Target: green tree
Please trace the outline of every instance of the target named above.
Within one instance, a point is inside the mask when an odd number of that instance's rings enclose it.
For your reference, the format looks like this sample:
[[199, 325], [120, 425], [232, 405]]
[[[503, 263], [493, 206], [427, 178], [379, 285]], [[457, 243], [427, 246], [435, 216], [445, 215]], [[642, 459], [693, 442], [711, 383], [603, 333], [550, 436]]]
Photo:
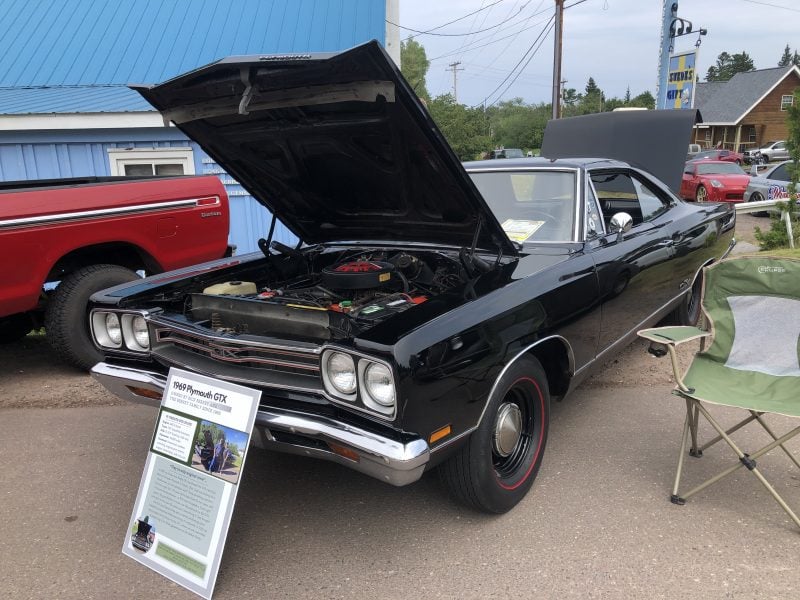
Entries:
[[629, 106], [653, 109], [655, 108], [655, 99], [651, 92], [647, 91], [644, 91], [633, 98], [629, 104]]
[[631, 87], [627, 86], [626, 91], [624, 98], [624, 103], [627, 104], [631, 102], [631, 95], [630, 88]]
[[789, 66], [793, 64], [793, 54], [788, 43], [785, 47], [784, 51], [778, 64], [779, 67], [785, 67]]
[[588, 95], [596, 93], [600, 93], [600, 89], [597, 85], [593, 77], [589, 77], [586, 85], [585, 90], [586, 95]]
[[426, 102], [430, 102], [430, 96], [426, 86], [426, 77], [430, 64], [423, 46], [413, 39], [401, 42], [401, 71], [403, 75], [420, 98], [423, 98]]
[[792, 64], [795, 66], [800, 66], [800, 54], [796, 50], [793, 55]]
[[526, 105], [521, 97], [502, 102], [488, 112], [490, 125], [495, 135], [494, 139], [495, 145], [528, 150], [541, 148], [544, 128], [552, 113], [550, 105], [540, 104]]
[[490, 150], [492, 146], [491, 139], [488, 133], [488, 125], [482, 108], [469, 108], [456, 102], [450, 93], [433, 98], [428, 105], [430, 114], [460, 160], [472, 160], [476, 158], [483, 152]]
[[716, 64], [709, 67], [706, 76], [706, 81], [726, 81], [732, 78], [736, 74], [742, 72], [747, 72], [755, 70], [754, 62], [745, 51], [732, 55], [726, 52], [720, 53], [717, 58]]

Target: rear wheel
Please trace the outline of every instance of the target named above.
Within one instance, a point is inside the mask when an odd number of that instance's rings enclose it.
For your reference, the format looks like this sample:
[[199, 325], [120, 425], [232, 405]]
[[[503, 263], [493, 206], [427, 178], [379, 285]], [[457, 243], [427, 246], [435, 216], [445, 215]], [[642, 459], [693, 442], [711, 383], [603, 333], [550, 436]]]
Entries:
[[703, 185], [699, 185], [696, 191], [695, 198], [696, 202], [706, 202], [708, 199], [708, 194], [706, 189]]
[[[758, 202], [764, 200], [763, 195], [759, 192], [754, 192], [750, 197], [749, 202]], [[757, 217], [766, 217], [770, 214], [766, 211], [759, 211], [751, 213], [750, 214]]]
[[0, 344], [5, 344], [14, 342], [19, 340], [26, 336], [33, 328], [33, 322], [30, 316], [26, 313], [20, 313], [5, 317], [0, 319]]
[[481, 423], [462, 448], [439, 468], [441, 480], [456, 499], [472, 508], [489, 513], [504, 513], [511, 509], [528, 493], [540, 467], [547, 440], [550, 400], [546, 376], [540, 363], [533, 357], [525, 357], [516, 361], [501, 377], [492, 396], [489, 400]]
[[135, 272], [121, 266], [104, 264], [84, 267], [72, 273], [63, 279], [56, 289], [45, 313], [46, 335], [50, 344], [57, 354], [67, 362], [82, 369], [88, 370], [103, 358], [102, 354], [95, 346], [91, 338], [87, 310], [89, 299], [94, 293], [104, 289], [134, 280], [138, 277]]
[[684, 296], [677, 307], [664, 319], [663, 323], [671, 325], [684, 326], [696, 326], [699, 324], [701, 315], [701, 300], [703, 285], [703, 274], [701, 270], [694, 281], [690, 290]]

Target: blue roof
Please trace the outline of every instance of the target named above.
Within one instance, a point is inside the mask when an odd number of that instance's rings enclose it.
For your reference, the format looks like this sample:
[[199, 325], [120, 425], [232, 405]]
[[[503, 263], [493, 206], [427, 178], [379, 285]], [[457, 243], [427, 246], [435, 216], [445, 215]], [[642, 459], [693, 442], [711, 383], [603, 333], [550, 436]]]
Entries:
[[[0, 0], [0, 88], [46, 86], [90, 86], [135, 83], [157, 83], [229, 55], [260, 54], [342, 50], [372, 39], [385, 40], [385, 2], [380, 0]], [[76, 92], [75, 101], [84, 100], [99, 106], [105, 94], [108, 102], [127, 102], [118, 90], [90, 88]], [[68, 98], [55, 95], [54, 106], [68, 103]], [[87, 112], [83, 105], [78, 112]]]
[[124, 86], [59, 86], [49, 87], [0, 88], [0, 114], [88, 113], [154, 111], [153, 107], [136, 92]]

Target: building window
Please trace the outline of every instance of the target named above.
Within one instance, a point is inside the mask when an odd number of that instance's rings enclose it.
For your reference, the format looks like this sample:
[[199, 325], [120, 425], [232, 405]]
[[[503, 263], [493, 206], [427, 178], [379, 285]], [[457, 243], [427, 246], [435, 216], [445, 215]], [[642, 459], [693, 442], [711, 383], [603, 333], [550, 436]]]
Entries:
[[174, 148], [113, 148], [108, 150], [111, 176], [169, 176], [195, 174], [193, 154], [191, 147], [176, 147]]
[[781, 95], [781, 111], [786, 111], [789, 107], [793, 105], [793, 95]]

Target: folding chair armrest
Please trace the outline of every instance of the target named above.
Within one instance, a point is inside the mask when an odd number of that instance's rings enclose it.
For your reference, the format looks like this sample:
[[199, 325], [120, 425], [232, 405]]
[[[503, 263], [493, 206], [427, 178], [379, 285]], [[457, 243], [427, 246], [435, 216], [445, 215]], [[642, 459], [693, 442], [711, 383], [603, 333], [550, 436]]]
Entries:
[[710, 336], [711, 333], [692, 326], [666, 326], [668, 327], [651, 328], [638, 331], [637, 335], [652, 342], [662, 344], [676, 346], [682, 343]]

